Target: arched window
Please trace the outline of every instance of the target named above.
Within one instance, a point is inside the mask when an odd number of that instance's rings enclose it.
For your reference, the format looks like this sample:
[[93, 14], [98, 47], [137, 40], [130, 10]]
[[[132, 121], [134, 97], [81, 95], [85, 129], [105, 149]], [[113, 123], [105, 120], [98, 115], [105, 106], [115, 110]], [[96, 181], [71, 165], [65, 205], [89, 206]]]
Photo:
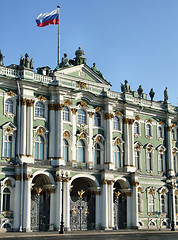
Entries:
[[97, 165], [95, 164], [100, 164], [101, 154], [101, 149], [99, 144], [97, 142], [95, 145], [95, 149], [94, 152], [95, 150], [94, 155], [94, 164]]
[[163, 138], [163, 131], [161, 126], [159, 126], [158, 129], [158, 138]]
[[45, 117], [45, 110], [44, 112], [45, 109], [44, 104], [42, 102], [38, 101], [37, 103], [36, 101], [35, 108], [35, 117]]
[[13, 143], [12, 145], [13, 140], [13, 136], [9, 135], [5, 135], [4, 138], [4, 147], [3, 145], [4, 149], [4, 152], [3, 150], [4, 154], [4, 157], [12, 157], [12, 147]]
[[163, 172], [164, 166], [164, 154], [160, 153], [158, 153], [158, 170], [159, 172]]
[[44, 140], [42, 136], [38, 135], [35, 137], [35, 159], [39, 159], [40, 160], [44, 159]]
[[163, 214], [164, 213], [166, 212], [165, 203], [165, 196], [163, 195], [161, 195], [160, 202], [160, 210]]
[[7, 188], [6, 187], [3, 191], [3, 211], [9, 211], [10, 209], [10, 190]]
[[139, 134], [139, 123], [138, 122], [134, 122], [134, 134]]
[[151, 125], [150, 124], [146, 124], [146, 136], [152, 136], [151, 129]]
[[173, 152], [173, 168], [176, 173], [177, 173], [178, 169], [178, 154], [175, 150], [175, 152]]
[[83, 109], [79, 109], [78, 111], [78, 115], [76, 116], [78, 116], [78, 120], [76, 121], [80, 124], [86, 124], [86, 113]]
[[94, 125], [100, 127], [101, 125], [101, 116], [97, 111], [94, 115]]
[[155, 204], [154, 200], [154, 196], [151, 194], [149, 194], [148, 199], [148, 211], [149, 213], [153, 213], [155, 210], [155, 209], [154, 202]]
[[136, 169], [140, 169], [140, 152], [138, 151], [136, 151], [134, 152], [135, 156], [135, 165]]
[[85, 162], [85, 144], [83, 140], [79, 140], [78, 143], [78, 149], [77, 154], [78, 152], [77, 157], [77, 161], [80, 162]]
[[178, 214], [178, 195], [175, 195], [175, 206], [176, 214]]
[[151, 164], [152, 160], [152, 153], [148, 152], [147, 153], [146, 161], [147, 165], [146, 163], [147, 169], [147, 171], [151, 171], [152, 169], [152, 162]]
[[7, 99], [5, 102], [5, 112], [11, 114], [13, 114], [13, 101], [11, 99]]
[[119, 118], [115, 116], [113, 119], [113, 129], [116, 130], [120, 130], [120, 123]]
[[68, 143], [66, 139], [63, 139], [63, 150], [64, 156], [64, 160], [67, 161], [69, 160], [69, 147]]
[[69, 109], [65, 106], [64, 105], [63, 112], [63, 120], [65, 121], [69, 121]]
[[121, 155], [119, 146], [114, 146], [114, 166], [117, 168], [123, 167], [121, 165]]

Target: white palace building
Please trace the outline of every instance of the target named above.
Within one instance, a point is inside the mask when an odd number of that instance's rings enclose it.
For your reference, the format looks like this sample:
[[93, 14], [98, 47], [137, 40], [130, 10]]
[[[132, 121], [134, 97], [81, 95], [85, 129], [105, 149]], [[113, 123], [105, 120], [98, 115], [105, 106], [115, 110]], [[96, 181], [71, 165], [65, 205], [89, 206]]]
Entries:
[[75, 53], [76, 57], [70, 61], [65, 53], [60, 64], [52, 71], [48, 66], [37, 68], [37, 74], [33, 69], [33, 62], [26, 53], [20, 60], [19, 65], [13, 64], [4, 67], [2, 52], [0, 52], [0, 189], [0, 228], [4, 228], [10, 231], [54, 231], [59, 229], [62, 221], [65, 231], [76, 230], [93, 230], [97, 229], [114, 230], [126, 228], [155, 229], [178, 228], [178, 107], [172, 106], [168, 101], [167, 87], [164, 92], [164, 100], [155, 102], [153, 88], [148, 95], [144, 93], [141, 85], [132, 91], [126, 79], [121, 86], [121, 92], [110, 91], [111, 85], [93, 63], [93, 67], [87, 66], [84, 52], [80, 47]]

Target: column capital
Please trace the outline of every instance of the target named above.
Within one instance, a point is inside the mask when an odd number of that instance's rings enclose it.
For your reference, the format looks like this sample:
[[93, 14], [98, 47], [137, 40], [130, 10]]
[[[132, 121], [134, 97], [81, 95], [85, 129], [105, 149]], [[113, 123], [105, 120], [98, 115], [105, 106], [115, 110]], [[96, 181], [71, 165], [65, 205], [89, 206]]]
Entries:
[[93, 118], [91, 117], [95, 114], [92, 112], [88, 112], [90, 118]]
[[133, 181], [131, 181], [130, 184], [132, 186], [138, 186], [139, 184], [139, 182]]
[[56, 104], [52, 103], [50, 103], [48, 104], [49, 110], [55, 110], [56, 108]]
[[27, 99], [25, 98], [21, 98], [21, 105], [24, 106], [22, 105], [26, 106], [27, 104]]
[[62, 110], [64, 106], [64, 104], [57, 103], [59, 104], [56, 105], [56, 110], [59, 111], [57, 110]]
[[76, 115], [77, 111], [77, 109], [76, 108], [72, 108], [71, 110], [73, 115]]
[[112, 113], [105, 113], [104, 116], [104, 120], [112, 119], [114, 116]]
[[29, 179], [33, 176], [30, 174], [24, 174], [23, 177], [24, 181], [26, 181], [31, 180]]
[[28, 107], [33, 107], [35, 101], [32, 99], [26, 99], [27, 108]]
[[101, 179], [100, 181], [101, 185], [107, 185], [107, 180], [105, 179]]

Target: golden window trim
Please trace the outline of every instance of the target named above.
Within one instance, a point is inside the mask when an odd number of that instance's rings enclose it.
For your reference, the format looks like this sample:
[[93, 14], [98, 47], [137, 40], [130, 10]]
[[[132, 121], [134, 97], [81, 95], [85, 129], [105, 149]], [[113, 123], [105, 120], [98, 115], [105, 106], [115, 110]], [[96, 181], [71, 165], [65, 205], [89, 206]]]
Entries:
[[11, 89], [10, 91], [6, 93], [8, 96], [13, 97], [16, 95]]

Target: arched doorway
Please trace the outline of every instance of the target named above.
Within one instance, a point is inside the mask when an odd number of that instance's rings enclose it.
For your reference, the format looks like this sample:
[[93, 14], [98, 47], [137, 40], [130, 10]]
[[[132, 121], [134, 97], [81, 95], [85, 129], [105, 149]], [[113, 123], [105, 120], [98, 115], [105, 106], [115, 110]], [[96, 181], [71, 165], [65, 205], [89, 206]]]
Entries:
[[32, 182], [33, 186], [31, 192], [31, 230], [34, 231], [45, 231], [49, 230], [49, 226], [50, 206], [50, 193], [51, 183], [49, 177], [44, 174], [39, 174], [34, 178]]
[[114, 223], [115, 229], [123, 229], [127, 227], [127, 199], [125, 186], [125, 182], [121, 180], [122, 181], [118, 180], [120, 181], [116, 181], [114, 185], [114, 198], [113, 196], [114, 204]]
[[95, 229], [95, 195], [93, 190], [96, 187], [94, 182], [87, 178], [85, 178], [81, 177], [83, 178], [78, 178], [72, 181], [72, 189], [70, 195], [71, 196], [70, 203], [70, 218], [71, 230], [90, 230]]

